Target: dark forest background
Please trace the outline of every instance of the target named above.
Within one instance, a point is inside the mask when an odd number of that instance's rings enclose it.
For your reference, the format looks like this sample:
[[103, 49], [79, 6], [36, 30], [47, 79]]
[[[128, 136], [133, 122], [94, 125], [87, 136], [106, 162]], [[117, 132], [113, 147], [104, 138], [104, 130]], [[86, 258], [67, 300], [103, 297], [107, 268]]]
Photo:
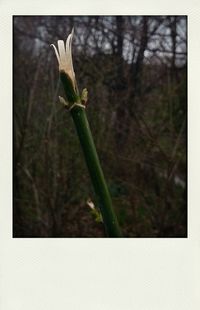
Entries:
[[58, 39], [66, 39], [74, 26], [75, 30], [73, 45], [74, 70], [80, 90], [86, 87], [89, 93], [87, 112], [97, 149], [113, 200], [113, 204], [125, 237], [187, 237], [187, 159], [186, 155], [187, 105], [187, 20], [185, 16], [14, 16], [13, 21], [13, 133], [14, 140], [13, 167], [14, 190], [13, 219], [13, 237], [105, 237], [103, 225], [95, 220], [87, 203], [88, 198], [95, 202], [95, 198], [80, 146], [70, 115], [59, 102], [58, 96], [64, 94], [59, 81], [57, 60], [50, 44], [57, 44]]

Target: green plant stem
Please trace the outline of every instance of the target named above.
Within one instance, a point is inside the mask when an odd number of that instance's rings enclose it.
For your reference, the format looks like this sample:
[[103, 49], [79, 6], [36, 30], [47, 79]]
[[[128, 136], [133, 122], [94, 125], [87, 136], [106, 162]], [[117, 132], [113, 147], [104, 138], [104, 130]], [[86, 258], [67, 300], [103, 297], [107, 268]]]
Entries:
[[94, 188], [95, 192], [97, 196], [97, 201], [101, 212], [107, 235], [110, 237], [122, 237], [117, 218], [112, 206], [112, 202], [104, 176], [99, 160], [95, 146], [85, 110], [85, 109], [79, 106], [74, 106], [71, 110], [71, 114], [76, 128], [83, 151], [87, 165]]

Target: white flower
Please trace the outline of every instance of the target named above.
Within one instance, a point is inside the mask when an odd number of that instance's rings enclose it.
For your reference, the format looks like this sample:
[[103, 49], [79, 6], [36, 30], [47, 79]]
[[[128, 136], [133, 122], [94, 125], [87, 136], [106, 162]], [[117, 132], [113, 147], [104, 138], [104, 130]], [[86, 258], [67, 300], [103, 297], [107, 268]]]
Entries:
[[63, 40], [58, 40], [58, 50], [53, 43], [51, 46], [53, 46], [58, 62], [59, 66], [59, 71], [64, 71], [70, 78], [73, 84], [75, 90], [76, 81], [75, 80], [75, 75], [73, 67], [72, 56], [72, 42], [74, 31], [74, 29], [72, 29], [72, 31], [69, 35], [66, 41], [66, 48]]

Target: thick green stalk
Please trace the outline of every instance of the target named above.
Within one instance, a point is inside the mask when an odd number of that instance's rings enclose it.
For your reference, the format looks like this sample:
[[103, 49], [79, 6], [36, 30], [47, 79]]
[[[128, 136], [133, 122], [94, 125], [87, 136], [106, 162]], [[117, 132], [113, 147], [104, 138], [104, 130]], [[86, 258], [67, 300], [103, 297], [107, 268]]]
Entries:
[[99, 206], [108, 237], [122, 237], [121, 233], [116, 215], [113, 209], [111, 199], [105, 179], [103, 173], [99, 160], [93, 139], [87, 118], [86, 114], [85, 109], [79, 106], [74, 106], [71, 110], [71, 114], [77, 131], [84, 154], [87, 165], [94, 188], [95, 192], [97, 196]]
[[105, 227], [107, 235], [111, 237], [122, 237], [121, 233], [116, 215], [113, 209], [110, 195], [108, 189], [98, 157], [93, 139], [87, 118], [84, 105], [80, 105], [81, 100], [78, 94], [77, 86], [74, 87], [75, 81], [73, 85], [73, 83], [67, 72], [61, 70], [60, 76], [65, 92], [70, 110], [79, 138], [83, 151], [95, 192], [97, 196], [97, 200], [101, 213]]

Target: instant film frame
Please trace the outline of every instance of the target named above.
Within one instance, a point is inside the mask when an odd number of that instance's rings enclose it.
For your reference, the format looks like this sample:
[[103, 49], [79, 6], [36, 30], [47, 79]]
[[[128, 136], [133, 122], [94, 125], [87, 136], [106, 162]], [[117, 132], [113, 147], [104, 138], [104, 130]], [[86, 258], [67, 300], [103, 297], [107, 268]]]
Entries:
[[[0, 5], [1, 9], [1, 17], [0, 21], [2, 34], [1, 61], [1, 170], [1, 253], [0, 263], [1, 273], [0, 287], [1, 305], [3, 310], [26, 309], [59, 309], [67, 308], [75, 310], [82, 309], [115, 310], [122, 309], [126, 310], [133, 309], [146, 310], [199, 309], [200, 301], [198, 292], [200, 283], [199, 254], [199, 238], [200, 234], [199, 221], [199, 187], [198, 180], [200, 152], [198, 134], [200, 130], [199, 125], [199, 89], [198, 85], [199, 67], [199, 54], [200, 44], [198, 38], [198, 32], [200, 28], [199, 17], [199, 4], [195, 2], [165, 2], [155, 1], [145, 5], [141, 1], [137, 2], [117, 3], [112, 1], [109, 5], [101, 2], [83, 3], [62, 2], [53, 4], [45, 2], [33, 2], [25, 3], [21, 1], [2, 1]], [[189, 212], [188, 223], [188, 238], [184, 239], [81, 239], [20, 239], [12, 238], [12, 89], [11, 83], [12, 79], [12, 45], [12, 15], [47, 15], [79, 14], [83, 15], [96, 14], [142, 14], [181, 14], [188, 15], [189, 63], [188, 67], [189, 75], [188, 84], [189, 88], [188, 107], [188, 158], [189, 162], [188, 179], [188, 208]]]

